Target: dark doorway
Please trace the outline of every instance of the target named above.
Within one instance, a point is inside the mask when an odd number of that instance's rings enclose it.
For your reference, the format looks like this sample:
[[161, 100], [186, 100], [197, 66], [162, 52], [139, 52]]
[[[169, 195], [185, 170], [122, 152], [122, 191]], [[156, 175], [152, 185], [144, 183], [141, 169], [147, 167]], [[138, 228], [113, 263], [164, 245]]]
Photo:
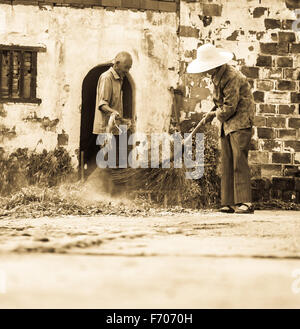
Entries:
[[[79, 158], [80, 168], [85, 167], [84, 173], [85, 177], [92, 173], [96, 167], [96, 155], [99, 150], [99, 146], [96, 145], [96, 141], [97, 135], [92, 133], [93, 127], [95, 109], [96, 91], [98, 80], [101, 74], [110, 68], [111, 64], [95, 66], [86, 76], [83, 81], [82, 88], [82, 102], [81, 115], [80, 138], [80, 152]], [[123, 116], [129, 119], [133, 119], [133, 92], [131, 83], [128, 78], [125, 78], [123, 84], [122, 91], [123, 89]], [[83, 151], [83, 163], [81, 163], [81, 155]]]

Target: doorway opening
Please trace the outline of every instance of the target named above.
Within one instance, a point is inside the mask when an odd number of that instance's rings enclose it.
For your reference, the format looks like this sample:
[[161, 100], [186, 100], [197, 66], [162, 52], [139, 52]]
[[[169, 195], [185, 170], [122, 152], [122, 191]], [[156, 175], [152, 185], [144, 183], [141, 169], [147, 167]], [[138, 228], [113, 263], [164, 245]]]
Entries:
[[[97, 135], [93, 134], [93, 126], [95, 111], [96, 91], [99, 77], [113, 65], [109, 63], [103, 65], [99, 65], [90, 70], [83, 81], [82, 88], [82, 101], [81, 114], [79, 160], [79, 168], [84, 168], [84, 176], [87, 177], [93, 172], [96, 167], [96, 157], [99, 147], [96, 143]], [[133, 96], [134, 88], [133, 81], [129, 73], [127, 77], [124, 78], [122, 87], [123, 95], [123, 116], [127, 119], [134, 119], [134, 94]]]

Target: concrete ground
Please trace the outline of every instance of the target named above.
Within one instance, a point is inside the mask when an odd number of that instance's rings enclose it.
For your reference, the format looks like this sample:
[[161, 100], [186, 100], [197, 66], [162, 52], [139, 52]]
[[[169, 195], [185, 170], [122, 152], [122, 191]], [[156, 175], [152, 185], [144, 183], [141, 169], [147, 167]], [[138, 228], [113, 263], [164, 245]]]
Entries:
[[23, 219], [0, 219], [0, 308], [200, 308], [300, 308], [300, 212], [286, 211], [256, 211], [254, 215], [221, 214], [207, 211], [196, 214], [161, 214], [161, 216], [140, 218], [132, 217], [74, 217]]

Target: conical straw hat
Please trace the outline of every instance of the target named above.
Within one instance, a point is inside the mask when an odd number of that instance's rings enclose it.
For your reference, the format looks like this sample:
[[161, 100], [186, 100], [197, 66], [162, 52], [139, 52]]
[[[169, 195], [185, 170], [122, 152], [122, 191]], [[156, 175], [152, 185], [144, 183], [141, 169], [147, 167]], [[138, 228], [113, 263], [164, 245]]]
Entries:
[[220, 48], [216, 48], [213, 44], [208, 43], [201, 46], [197, 49], [197, 58], [190, 63], [187, 68], [187, 73], [199, 73], [207, 71], [227, 63], [233, 58], [233, 54], [230, 52]]

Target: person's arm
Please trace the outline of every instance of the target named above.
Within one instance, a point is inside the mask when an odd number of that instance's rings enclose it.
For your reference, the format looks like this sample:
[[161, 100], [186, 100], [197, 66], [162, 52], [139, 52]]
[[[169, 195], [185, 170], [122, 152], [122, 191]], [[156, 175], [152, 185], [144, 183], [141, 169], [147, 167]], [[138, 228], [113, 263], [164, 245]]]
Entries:
[[223, 103], [222, 107], [217, 109], [216, 114], [217, 118], [222, 122], [226, 121], [235, 114], [237, 107], [239, 99], [239, 92], [240, 86], [239, 81], [237, 77], [234, 77], [227, 82], [223, 90], [224, 97], [223, 99]]
[[118, 112], [115, 110], [109, 107], [109, 105], [105, 104], [104, 104], [100, 106], [99, 104], [99, 109], [105, 113], [109, 115], [113, 114], [117, 117], [121, 116], [120, 115], [119, 112]]

